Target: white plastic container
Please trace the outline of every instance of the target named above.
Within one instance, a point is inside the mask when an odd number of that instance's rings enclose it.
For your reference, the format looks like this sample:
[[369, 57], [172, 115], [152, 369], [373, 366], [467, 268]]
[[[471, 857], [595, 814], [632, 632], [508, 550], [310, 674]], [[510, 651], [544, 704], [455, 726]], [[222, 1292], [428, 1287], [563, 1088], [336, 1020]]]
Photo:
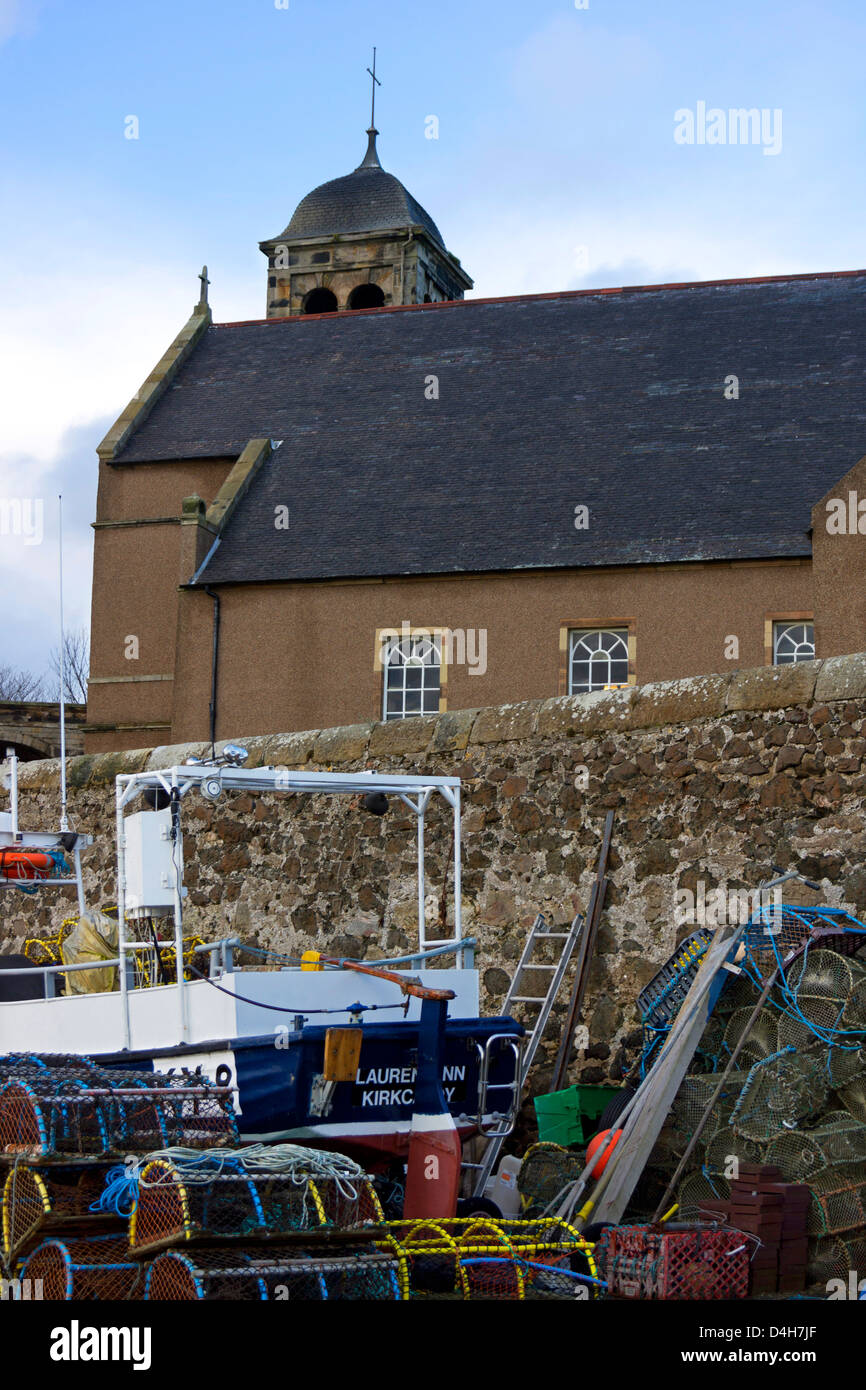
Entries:
[[171, 809], [158, 811], [144, 811], [130, 815], [123, 823], [126, 840], [126, 909], [129, 916], [155, 916], [169, 914], [174, 906], [176, 880], [182, 882], [183, 869], [180, 843], [171, 841]]
[[522, 1161], [518, 1156], [506, 1156], [501, 1159], [498, 1167], [485, 1186], [484, 1195], [499, 1207], [504, 1217], [520, 1216], [521, 1202], [517, 1181]]

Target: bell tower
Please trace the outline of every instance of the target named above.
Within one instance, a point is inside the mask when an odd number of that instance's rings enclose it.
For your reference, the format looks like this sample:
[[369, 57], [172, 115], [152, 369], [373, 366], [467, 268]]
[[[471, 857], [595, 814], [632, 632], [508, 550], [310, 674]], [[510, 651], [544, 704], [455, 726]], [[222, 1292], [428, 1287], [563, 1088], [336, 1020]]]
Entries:
[[281, 235], [259, 243], [268, 260], [267, 318], [275, 318], [459, 299], [474, 285], [457, 258], [446, 247], [436, 223], [396, 177], [383, 169], [378, 155], [375, 116], [376, 75], [374, 51], [372, 112], [366, 153], [360, 164], [349, 174], [320, 185], [302, 199]]

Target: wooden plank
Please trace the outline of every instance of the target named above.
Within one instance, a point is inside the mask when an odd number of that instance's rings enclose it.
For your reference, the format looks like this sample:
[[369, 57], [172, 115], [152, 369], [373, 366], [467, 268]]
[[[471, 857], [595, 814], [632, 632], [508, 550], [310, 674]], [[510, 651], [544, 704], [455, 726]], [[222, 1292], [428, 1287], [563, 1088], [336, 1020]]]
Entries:
[[549, 1091], [554, 1092], [564, 1087], [574, 1046], [574, 1033], [586, 990], [590, 966], [608, 883], [606, 874], [613, 828], [614, 814], [612, 810], [607, 813], [601, 848], [584, 927], [581, 937], [580, 951], [574, 977], [568, 1013], [565, 1022]]
[[741, 938], [744, 928], [742, 924], [734, 928], [722, 925], [716, 932], [658, 1058], [630, 1105], [622, 1134], [590, 1198], [581, 1211], [581, 1225], [590, 1221], [616, 1223], [620, 1220], [653, 1148], [691, 1061], [709, 1016], [709, 997], [713, 981]]

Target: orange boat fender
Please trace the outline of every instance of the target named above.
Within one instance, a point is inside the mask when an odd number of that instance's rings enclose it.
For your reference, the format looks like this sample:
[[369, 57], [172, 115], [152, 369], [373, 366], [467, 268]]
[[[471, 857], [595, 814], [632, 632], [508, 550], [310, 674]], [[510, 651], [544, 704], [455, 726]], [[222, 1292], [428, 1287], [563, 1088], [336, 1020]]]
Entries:
[[54, 869], [54, 860], [52, 856], [43, 852], [27, 850], [0, 849], [0, 877], [12, 880], [31, 880], [49, 873]]

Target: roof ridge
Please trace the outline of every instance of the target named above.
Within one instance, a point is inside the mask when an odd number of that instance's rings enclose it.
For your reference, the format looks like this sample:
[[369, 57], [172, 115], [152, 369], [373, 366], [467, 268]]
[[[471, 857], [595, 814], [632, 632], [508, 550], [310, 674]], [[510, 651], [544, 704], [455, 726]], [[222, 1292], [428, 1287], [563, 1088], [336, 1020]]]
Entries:
[[380, 315], [404, 312], [425, 312], [458, 307], [565, 299], [569, 300], [586, 297], [720, 287], [732, 285], [752, 285], [853, 278], [866, 275], [866, 268], [844, 271], [809, 272], [771, 276], [737, 277], [698, 281], [661, 283], [618, 287], [602, 287], [507, 296], [481, 297], [406, 305], [397, 305], [319, 314], [306, 314], [272, 318], [232, 321], [211, 324], [215, 329], [242, 326], [282, 324], [321, 319], [342, 319], [349, 316], [376, 314]]

